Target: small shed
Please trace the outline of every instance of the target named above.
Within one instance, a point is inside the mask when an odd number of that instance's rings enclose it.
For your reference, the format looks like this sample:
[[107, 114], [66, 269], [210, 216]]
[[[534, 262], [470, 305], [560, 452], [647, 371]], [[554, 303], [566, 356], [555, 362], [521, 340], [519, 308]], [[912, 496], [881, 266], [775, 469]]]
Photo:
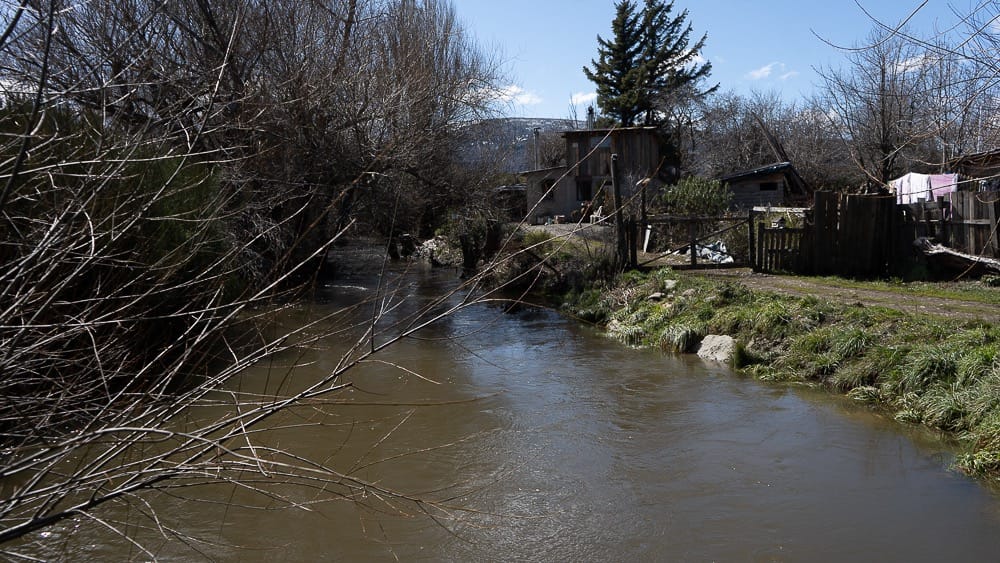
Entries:
[[1000, 149], [988, 151], [961, 156], [949, 162], [950, 169], [959, 174], [963, 180], [971, 181], [971, 185], [963, 190], [978, 191], [1000, 191]]
[[493, 189], [493, 201], [503, 219], [509, 221], [519, 221], [523, 220], [527, 212], [527, 207], [526, 192], [527, 188], [525, 184], [501, 185]]
[[732, 207], [742, 209], [747, 209], [756, 206], [783, 206], [794, 200], [802, 199], [808, 196], [808, 188], [790, 162], [780, 162], [745, 171], [734, 173], [721, 177], [720, 181], [728, 186], [733, 195]]

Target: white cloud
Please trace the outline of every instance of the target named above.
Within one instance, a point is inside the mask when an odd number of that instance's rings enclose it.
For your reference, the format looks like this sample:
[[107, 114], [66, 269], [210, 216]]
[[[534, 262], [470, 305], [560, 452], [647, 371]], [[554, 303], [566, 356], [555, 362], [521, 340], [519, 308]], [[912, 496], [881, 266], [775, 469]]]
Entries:
[[784, 70], [784, 64], [779, 62], [773, 62], [747, 73], [746, 77], [751, 80], [761, 80], [769, 77], [776, 68], [780, 70]]
[[988, 25], [990, 32], [994, 34], [1000, 34], [1000, 15], [997, 15], [992, 19]]
[[588, 106], [594, 102], [597, 98], [597, 94], [593, 92], [579, 92], [581, 93], [576, 93], [571, 96], [570, 101], [571, 105], [578, 106]]
[[525, 90], [519, 86], [515, 85], [509, 85], [499, 89], [496, 93], [496, 99], [501, 102], [506, 103], [512, 103], [520, 105], [537, 105], [542, 103], [542, 98], [535, 93]]
[[921, 54], [902, 61], [896, 65], [896, 71], [899, 72], [904, 73], [921, 69], [936, 62], [936, 58], [929, 54]]
[[796, 76], [800, 73], [796, 71], [790, 71], [788, 72], [783, 74], [779, 76], [779, 79], [783, 81], [787, 80]]
[[515, 102], [522, 105], [538, 105], [542, 103], [543, 99], [538, 95], [532, 92], [523, 92], [515, 97]]

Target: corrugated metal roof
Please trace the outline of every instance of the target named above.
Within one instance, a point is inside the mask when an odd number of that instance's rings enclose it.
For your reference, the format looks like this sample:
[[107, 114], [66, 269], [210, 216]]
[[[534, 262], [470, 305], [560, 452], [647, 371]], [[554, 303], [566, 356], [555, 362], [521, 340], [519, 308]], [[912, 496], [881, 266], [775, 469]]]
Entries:
[[726, 182], [730, 182], [734, 180], [751, 178], [758, 176], [764, 176], [793, 168], [791, 162], [782, 162], [768, 165], [745, 171], [738, 172], [721, 177], [719, 181]]
[[538, 169], [528, 170], [518, 172], [518, 174], [523, 175], [532, 175], [542, 173], [547, 173], [557, 171], [564, 171], [569, 167], [565, 166], [557, 166], [559, 167], [554, 167]]

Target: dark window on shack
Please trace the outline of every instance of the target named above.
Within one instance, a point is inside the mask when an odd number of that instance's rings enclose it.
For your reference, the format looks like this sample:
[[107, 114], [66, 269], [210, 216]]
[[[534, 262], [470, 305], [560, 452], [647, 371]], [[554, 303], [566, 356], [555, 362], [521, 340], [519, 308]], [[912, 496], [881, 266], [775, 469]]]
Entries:
[[576, 183], [577, 201], [588, 201], [592, 199], [592, 184], [590, 179], [578, 179]]
[[778, 182], [762, 182], [760, 185], [760, 191], [778, 191]]
[[555, 190], [552, 188], [555, 184], [555, 179], [546, 179], [541, 181], [541, 186], [544, 200], [550, 200], [554, 198], [554, 194]]

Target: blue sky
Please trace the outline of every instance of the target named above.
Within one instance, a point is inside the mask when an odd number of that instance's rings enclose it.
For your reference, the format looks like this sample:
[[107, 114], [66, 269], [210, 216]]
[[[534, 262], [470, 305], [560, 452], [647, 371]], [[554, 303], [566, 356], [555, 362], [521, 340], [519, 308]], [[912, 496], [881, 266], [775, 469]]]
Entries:
[[[754, 91], [778, 91], [789, 101], [810, 95], [818, 81], [814, 67], [839, 66], [845, 55], [819, 38], [847, 47], [863, 39], [874, 25], [861, 9], [892, 25], [908, 16], [923, 2], [916, 0], [675, 0], [674, 11], [687, 9], [694, 36], [709, 35], [702, 55], [713, 63], [712, 81], [720, 83], [721, 89], [747, 93]], [[566, 118], [570, 113], [571, 98], [579, 101], [578, 112], [582, 119], [594, 88], [580, 70], [597, 55], [597, 34], [608, 39], [614, 12], [614, 0], [452, 0], [459, 17], [484, 48], [500, 55], [508, 74], [512, 116]], [[975, 0], [929, 0], [908, 25], [913, 32], [929, 34], [955, 26], [955, 12], [966, 14]]]

